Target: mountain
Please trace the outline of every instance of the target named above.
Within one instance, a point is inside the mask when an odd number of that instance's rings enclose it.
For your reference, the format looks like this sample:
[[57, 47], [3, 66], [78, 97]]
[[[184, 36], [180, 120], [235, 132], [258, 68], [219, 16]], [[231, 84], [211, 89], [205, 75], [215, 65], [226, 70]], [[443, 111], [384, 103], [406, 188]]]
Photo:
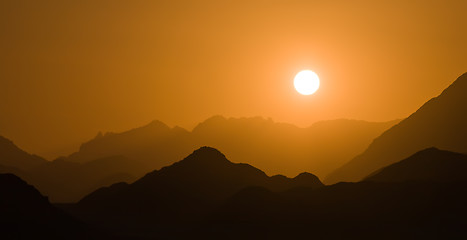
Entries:
[[46, 197], [42, 196], [35, 188], [13, 174], [0, 174], [0, 238], [3, 239], [101, 239], [106, 236], [90, 228], [83, 223], [76, 220], [66, 214], [49, 203]]
[[49, 197], [50, 201], [55, 202], [76, 202], [88, 194], [102, 187], [110, 185], [117, 182], [132, 182], [144, 175], [146, 168], [145, 166], [121, 156], [116, 156], [98, 159], [84, 163], [69, 162], [64, 159], [58, 159], [39, 166], [27, 172], [19, 173], [22, 177], [34, 185], [43, 194]]
[[365, 151], [329, 175], [328, 175], [324, 182], [333, 183], [341, 181], [358, 181], [373, 172], [381, 168], [406, 158], [419, 151], [433, 146], [438, 148], [456, 152], [467, 152], [467, 74], [466, 72], [453, 83], [438, 96], [430, 100], [414, 113], [376, 138]]
[[17, 175], [21, 174], [22, 171], [17, 168], [6, 166], [0, 165], [0, 173], [11, 173]]
[[[257, 118], [227, 118], [216, 116], [201, 123], [190, 132], [178, 127], [171, 128], [156, 120], [145, 126], [120, 133], [99, 134], [92, 140], [82, 145], [79, 151], [68, 157], [49, 162], [41, 158], [24, 152], [7, 139], [0, 138], [0, 173], [13, 173], [30, 182], [53, 202], [75, 202], [96, 189], [118, 182], [133, 182], [144, 174], [175, 162], [202, 146], [214, 146], [225, 152], [236, 162], [245, 162], [256, 165], [270, 174], [283, 174], [294, 176], [305, 170], [323, 175], [341, 164], [343, 159], [348, 159], [364, 149], [375, 136], [397, 122], [373, 123], [345, 119], [319, 122], [308, 128], [300, 128], [290, 124], [276, 123], [269, 119]], [[336, 147], [341, 150], [335, 152]]]
[[[465, 178], [458, 181], [366, 181], [355, 183], [340, 183], [325, 187], [316, 176], [305, 172], [292, 179], [281, 175], [269, 177], [263, 172], [247, 164], [232, 163], [218, 150], [208, 147], [202, 147], [184, 159], [171, 165], [149, 173], [132, 184], [119, 183], [95, 191], [76, 204], [60, 206], [67, 212], [89, 224], [95, 225], [119, 235], [124, 235], [130, 238], [139, 237], [165, 239], [297, 239], [305, 238], [334, 239], [463, 239], [467, 236], [467, 225], [465, 221], [467, 195]], [[439, 150], [431, 148], [416, 154], [402, 163], [417, 161], [417, 168], [427, 163], [436, 154], [445, 159], [446, 170], [457, 176], [455, 166], [451, 166], [453, 162], [460, 162], [463, 155]], [[448, 174], [444, 173], [433, 177], [443, 177]]]
[[47, 162], [46, 160], [38, 156], [29, 154], [24, 151], [20, 149], [11, 141], [1, 136], [0, 137], [0, 165], [3, 165], [7, 167], [11, 167], [23, 170], [27, 170], [40, 165]]
[[344, 163], [345, 159], [349, 159], [365, 149], [370, 144], [371, 140], [398, 122], [396, 121], [381, 123], [374, 123], [362, 121], [342, 119], [318, 122], [307, 128], [300, 128], [290, 124], [278, 123], [258, 117], [254, 118], [231, 118], [227, 119], [221, 116], [215, 116], [198, 125], [193, 130], [193, 134], [201, 145], [211, 146], [230, 156], [232, 160], [246, 162], [256, 166], [270, 174], [285, 174], [292, 177], [303, 171], [311, 171], [319, 176], [324, 176]]
[[154, 121], [145, 126], [120, 133], [109, 133], [103, 134], [99, 133], [95, 138], [88, 142], [82, 144], [78, 152], [72, 154], [66, 159], [67, 161], [83, 163], [97, 159], [115, 156], [123, 156], [131, 160], [147, 166], [147, 172], [157, 169], [174, 162], [189, 154], [195, 148], [190, 137], [190, 133], [179, 127], [170, 128], [160, 121]]
[[0, 173], [12, 173], [24, 179], [34, 185], [43, 194], [47, 196], [52, 202], [76, 202], [91, 192], [101, 187], [110, 185], [116, 182], [132, 182], [144, 175], [147, 171], [147, 167], [139, 162], [129, 160], [122, 156], [112, 156], [93, 160], [88, 162], [82, 163], [71, 162], [66, 159], [59, 159], [52, 161], [47, 161], [41, 158], [27, 153], [20, 149], [7, 139], [0, 137]]
[[117, 133], [100, 134], [94, 139], [82, 145], [79, 151], [68, 157], [67, 161], [80, 162], [90, 161], [97, 158], [108, 157], [118, 155], [124, 156], [131, 160], [146, 164], [148, 172], [173, 163], [182, 158], [201, 146], [211, 146], [227, 154], [235, 162], [245, 162], [257, 166], [270, 174], [284, 174], [290, 176], [294, 176], [303, 171], [311, 171], [319, 176], [323, 176], [344, 163], [345, 159], [349, 159], [365, 149], [370, 144], [371, 140], [396, 123], [397, 121], [378, 123], [343, 119], [319, 122], [308, 128], [300, 128], [290, 124], [278, 123], [258, 117], [254, 118], [225, 118], [221, 116], [214, 116], [201, 123], [190, 132], [178, 127], [172, 128], [156, 120], [148, 125], [125, 132]]
[[417, 153], [401, 161], [388, 166], [376, 172], [364, 179], [364, 181], [385, 182], [425, 181], [432, 182], [467, 181], [467, 155], [453, 152], [440, 150], [436, 148], [428, 148]]
[[132, 184], [120, 183], [95, 191], [84, 198], [70, 211], [79, 217], [94, 224], [101, 225], [117, 230], [125, 229], [129, 231], [146, 228], [156, 231], [165, 227], [177, 226], [195, 222], [203, 215], [222, 201], [249, 186], [255, 186], [264, 187], [273, 191], [281, 191], [296, 187], [319, 188], [324, 186], [315, 175], [304, 173], [292, 179], [283, 176], [269, 177], [262, 171], [247, 164], [232, 163], [221, 153], [217, 150], [209, 147], [202, 147], [194, 152], [184, 159], [171, 165], [152, 172]]
[[450, 183], [425, 183], [421, 182], [389, 183], [373, 182], [341, 183], [316, 189], [297, 188], [282, 192], [272, 192], [264, 188], [249, 188], [239, 192], [225, 201], [207, 216], [202, 223], [184, 236], [200, 236], [211, 239], [218, 239], [228, 235], [230, 239], [302, 239], [306, 238], [325, 239], [465, 239], [467, 235], [467, 225], [465, 221], [467, 194], [465, 190], [467, 186], [467, 181]]

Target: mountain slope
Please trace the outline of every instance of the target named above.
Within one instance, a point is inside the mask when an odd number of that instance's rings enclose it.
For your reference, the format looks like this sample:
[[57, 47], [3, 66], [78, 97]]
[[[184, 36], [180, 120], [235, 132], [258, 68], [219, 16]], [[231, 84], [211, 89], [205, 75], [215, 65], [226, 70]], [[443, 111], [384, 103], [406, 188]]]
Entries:
[[104, 235], [93, 231], [82, 223], [72, 218], [56, 208], [49, 203], [46, 197], [42, 196], [36, 189], [13, 174], [0, 174], [0, 238], [5, 239], [102, 239]]
[[[223, 154], [212, 148], [204, 147], [197, 150], [181, 161], [160, 170], [154, 171], [132, 184], [120, 183], [95, 191], [74, 205], [64, 206], [73, 215], [87, 222], [130, 237], [140, 237], [168, 239], [299, 239], [308, 237], [325, 239], [464, 239], [467, 233], [465, 200], [467, 202], [466, 181], [414, 182], [376, 182], [340, 183], [325, 187], [313, 174], [303, 173], [292, 179], [279, 175], [269, 177], [263, 172], [247, 164], [236, 164], [227, 160]], [[460, 155], [433, 149], [428, 149], [415, 155], [416, 159], [436, 155], [453, 157]], [[455, 173], [452, 166], [447, 172]], [[447, 166], [451, 166], [451, 162], [445, 162]]]
[[467, 180], [467, 155], [448, 151], [444, 151], [434, 148], [429, 148], [416, 153], [408, 158], [388, 166], [376, 172], [364, 179], [365, 181], [384, 182], [394, 182], [417, 181], [439, 182], [462, 181]]
[[372, 144], [361, 154], [332, 173], [326, 178], [325, 182], [330, 183], [334, 183], [340, 181], [358, 181], [369, 174], [381, 168], [405, 158], [416, 152], [429, 147], [435, 147], [456, 152], [467, 152], [467, 73], [465, 73], [446, 89], [437, 97], [432, 99], [425, 104], [413, 114], [385, 132], [380, 136], [374, 140]]
[[357, 182], [359, 183], [340, 183], [318, 189], [294, 189], [284, 192], [274, 193], [262, 188], [249, 188], [238, 193], [225, 201], [208, 216], [202, 225], [186, 236], [200, 235], [206, 238], [217, 239], [227, 235], [232, 239], [303, 239], [307, 238], [322, 239], [465, 239], [467, 235], [467, 225], [465, 221], [467, 195], [466, 188], [466, 182], [438, 183], [415, 182], [403, 183]]
[[29, 154], [19, 148], [11, 141], [1, 136], [0, 137], [0, 165], [3, 165], [7, 167], [13, 167], [18, 169], [25, 170], [30, 169], [41, 164], [46, 163], [46, 160], [34, 155]]
[[91, 222], [117, 228], [140, 228], [153, 226], [157, 223], [160, 228], [169, 224], [191, 222], [198, 218], [218, 203], [239, 191], [249, 186], [260, 186], [276, 191], [280, 191], [296, 187], [304, 187], [319, 188], [323, 185], [316, 176], [306, 173], [300, 175], [293, 179], [282, 177], [269, 177], [262, 171], [247, 164], [239, 164], [233, 163], [226, 159], [224, 155], [215, 149], [203, 146], [184, 159], [170, 166], [152, 172], [132, 184], [116, 184], [110, 187], [100, 189], [84, 198], [78, 203], [74, 213]]
[[44, 164], [26, 172], [20, 173], [21, 176], [36, 187], [43, 194], [49, 197], [50, 201], [55, 202], [76, 202], [91, 192], [101, 187], [110, 185], [116, 182], [132, 182], [136, 180], [144, 174], [146, 167], [137, 162], [131, 161], [121, 156], [115, 156], [95, 160], [84, 163], [69, 162], [63, 159], [58, 159], [54, 161]]

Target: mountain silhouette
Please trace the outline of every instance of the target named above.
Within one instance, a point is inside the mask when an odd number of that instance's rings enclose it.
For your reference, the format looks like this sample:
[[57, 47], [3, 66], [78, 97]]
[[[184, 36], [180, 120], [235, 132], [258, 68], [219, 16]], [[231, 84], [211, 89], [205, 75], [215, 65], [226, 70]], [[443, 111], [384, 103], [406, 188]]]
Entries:
[[341, 183], [317, 189], [297, 188], [282, 192], [272, 192], [264, 188], [246, 188], [225, 201], [210, 213], [206, 220], [189, 235], [197, 235], [214, 239], [224, 236], [228, 236], [232, 239], [256, 239], [260, 238], [275, 239], [298, 239], [309, 237], [321, 239], [462, 239], [467, 236], [466, 224], [464, 220], [467, 210], [464, 206], [467, 199], [467, 194], [465, 190], [467, 183], [463, 182], [441, 183], [411, 182], [399, 183], [364, 182], [354, 183]]
[[11, 167], [22, 170], [27, 170], [40, 165], [47, 162], [46, 160], [38, 156], [27, 153], [19, 148], [11, 141], [1, 136], [0, 137], [0, 165], [7, 167]]
[[414, 113], [396, 125], [386, 131], [372, 142], [368, 149], [326, 177], [325, 182], [330, 183], [334, 183], [340, 181], [358, 181], [379, 169], [406, 158], [419, 151], [433, 146], [445, 150], [457, 152], [467, 152], [467, 72], [461, 76], [438, 96], [430, 100]]
[[178, 127], [171, 128], [159, 121], [155, 121], [143, 127], [120, 133], [100, 134], [94, 139], [82, 145], [79, 151], [69, 156], [67, 161], [84, 162], [104, 157], [119, 155], [124, 156], [131, 160], [145, 164], [148, 172], [173, 163], [182, 158], [201, 146], [211, 146], [229, 155], [231, 160], [235, 162], [244, 162], [255, 165], [269, 174], [284, 174], [290, 176], [294, 176], [303, 171], [311, 171], [319, 176], [323, 176], [343, 164], [345, 160], [349, 159], [365, 149], [373, 138], [398, 122], [373, 123], [369, 122], [343, 119], [319, 122], [308, 128], [300, 128], [290, 124], [278, 123], [258, 117], [254, 118], [225, 118], [221, 116], [214, 116], [201, 123], [190, 132]]
[[145, 126], [120, 133], [109, 133], [103, 134], [99, 133], [95, 138], [88, 142], [82, 144], [78, 152], [71, 154], [67, 159], [67, 161], [83, 163], [97, 159], [115, 156], [123, 156], [131, 160], [147, 166], [147, 172], [154, 170], [175, 162], [187, 155], [195, 149], [194, 145], [191, 140], [189, 132], [179, 127], [171, 128], [159, 121], [154, 121]]
[[27, 172], [19, 173], [22, 177], [34, 185], [43, 194], [49, 197], [50, 201], [55, 202], [76, 202], [85, 196], [101, 187], [110, 185], [117, 182], [132, 182], [144, 175], [146, 167], [137, 162], [131, 161], [121, 156], [115, 156], [95, 160], [84, 163], [69, 162], [64, 159], [58, 159], [39, 166]]
[[84, 163], [80, 163], [70, 162], [66, 159], [59, 159], [52, 161], [47, 161], [41, 158], [27, 153], [20, 149], [7, 139], [0, 137], [0, 173], [12, 173], [24, 179], [33, 185], [44, 195], [48, 196], [49, 200], [55, 202], [76, 202], [91, 192], [101, 187], [110, 185], [116, 182], [132, 182], [144, 175], [147, 171], [147, 167], [138, 162], [131, 161], [122, 156], [113, 156], [94, 160]]
[[107, 236], [90, 228], [83, 223], [74, 219], [49, 203], [47, 198], [43, 196], [32, 186], [13, 174], [0, 174], [0, 239], [100, 239], [105, 238]]
[[317, 122], [308, 128], [300, 128], [290, 124], [273, 122], [272, 120], [258, 117], [254, 118], [225, 118], [221, 116], [215, 116], [201, 123], [193, 129], [193, 134], [200, 144], [215, 147], [235, 161], [242, 161], [253, 165], [271, 174], [285, 174], [289, 176], [294, 176], [303, 171], [310, 171], [319, 176], [323, 176], [345, 163], [345, 159], [349, 159], [365, 149], [370, 143], [372, 139], [380, 134], [385, 130], [397, 123], [399, 121], [393, 121], [382, 123], [374, 123], [362, 121], [342, 119]]
[[247, 187], [252, 186], [264, 187], [273, 191], [281, 191], [296, 187], [319, 188], [324, 186], [315, 175], [304, 173], [292, 179], [284, 177], [269, 177], [262, 171], [247, 164], [233, 163], [226, 159], [224, 155], [214, 148], [202, 147], [194, 152], [184, 159], [171, 165], [147, 174], [142, 178], [132, 184], [120, 183], [100, 189], [90, 194], [68, 210], [77, 216], [89, 222], [118, 231], [122, 229], [131, 229], [152, 228], [156, 231], [155, 226], [163, 227], [176, 226], [196, 221], [203, 215], [222, 201]]
[[[144, 174], [175, 162], [201, 146], [214, 146], [228, 153], [235, 162], [246, 162], [257, 166], [269, 173], [293, 176], [307, 169], [322, 175], [342, 164], [342, 160], [353, 156], [364, 149], [375, 136], [397, 122], [375, 123], [343, 119], [319, 122], [308, 128], [300, 128], [290, 124], [276, 123], [269, 119], [258, 118], [225, 118], [221, 116], [215, 116], [199, 124], [191, 133], [179, 127], [171, 128], [159, 121], [154, 121], [145, 126], [120, 133], [99, 134], [92, 140], [82, 145], [79, 151], [66, 158], [61, 158], [50, 162], [38, 157], [24, 152], [7, 139], [0, 138], [0, 173], [13, 173], [30, 182], [53, 202], [76, 202], [87, 194], [101, 187], [110, 185], [117, 182], [133, 182]], [[276, 175], [279, 184], [287, 181]], [[337, 146], [341, 151], [334, 151]]]
[[367, 181], [388, 182], [422, 181], [436, 182], [465, 181], [467, 180], [467, 155], [453, 152], [440, 150], [436, 148], [428, 148], [413, 155], [408, 158], [379, 170], [363, 180]]
[[[457, 174], [453, 163], [463, 161], [463, 155], [431, 148], [420, 152], [398, 164], [409, 165], [408, 169], [418, 171], [421, 181], [407, 181], [398, 178], [387, 181], [364, 181], [356, 183], [340, 183], [325, 187], [313, 174], [303, 173], [292, 179], [281, 175], [269, 177], [263, 172], [247, 164], [231, 163], [219, 150], [203, 146], [184, 159], [171, 165], [147, 174], [132, 184], [118, 183], [91, 193], [76, 204], [60, 205], [64, 210], [87, 223], [129, 238], [140, 237], [168, 239], [296, 239], [308, 237], [323, 239], [460, 239], [467, 237], [467, 225], [464, 220], [467, 211], [465, 204], [467, 197], [465, 178], [455, 178], [445, 181], [446, 174], [440, 165], [448, 166], [446, 171]], [[437, 167], [442, 174], [434, 174], [431, 170], [428, 179], [420, 169], [424, 164], [429, 168]], [[384, 174], [389, 168], [381, 170], [378, 174]], [[444, 180], [430, 181], [439, 177]], [[440, 158], [446, 161], [439, 165]]]

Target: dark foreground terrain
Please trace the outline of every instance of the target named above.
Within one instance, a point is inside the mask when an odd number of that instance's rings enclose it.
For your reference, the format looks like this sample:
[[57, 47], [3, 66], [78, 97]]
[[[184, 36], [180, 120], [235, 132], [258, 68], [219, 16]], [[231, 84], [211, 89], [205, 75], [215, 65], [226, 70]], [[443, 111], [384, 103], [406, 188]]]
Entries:
[[[430, 148], [415, 154], [410, 157], [376, 172], [363, 181], [355, 183], [340, 183], [325, 187], [313, 174], [303, 173], [292, 179], [279, 175], [270, 177], [250, 165], [232, 163], [221, 153], [213, 148], [203, 147], [183, 160], [172, 165], [150, 173], [132, 184], [120, 183], [95, 191], [75, 204], [62, 204], [52, 205], [31, 186], [12, 174], [0, 174], [0, 203], [2, 239], [28, 239], [42, 237], [49, 239], [300, 239], [305, 238], [328, 239], [465, 239], [467, 235], [467, 178], [460, 173], [467, 171], [466, 155]], [[393, 175], [394, 169], [400, 172], [412, 172], [413, 178], [407, 180], [405, 175]]]

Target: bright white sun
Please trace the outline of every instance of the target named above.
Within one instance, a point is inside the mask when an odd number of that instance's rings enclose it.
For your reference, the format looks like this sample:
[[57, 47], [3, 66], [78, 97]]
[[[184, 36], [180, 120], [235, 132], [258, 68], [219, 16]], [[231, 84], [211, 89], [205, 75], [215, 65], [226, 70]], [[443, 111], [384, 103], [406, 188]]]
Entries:
[[294, 85], [296, 90], [301, 94], [306, 95], [310, 95], [314, 93], [318, 90], [320, 83], [318, 75], [312, 71], [308, 70], [304, 70], [302, 71], [301, 71], [295, 76], [294, 81]]

